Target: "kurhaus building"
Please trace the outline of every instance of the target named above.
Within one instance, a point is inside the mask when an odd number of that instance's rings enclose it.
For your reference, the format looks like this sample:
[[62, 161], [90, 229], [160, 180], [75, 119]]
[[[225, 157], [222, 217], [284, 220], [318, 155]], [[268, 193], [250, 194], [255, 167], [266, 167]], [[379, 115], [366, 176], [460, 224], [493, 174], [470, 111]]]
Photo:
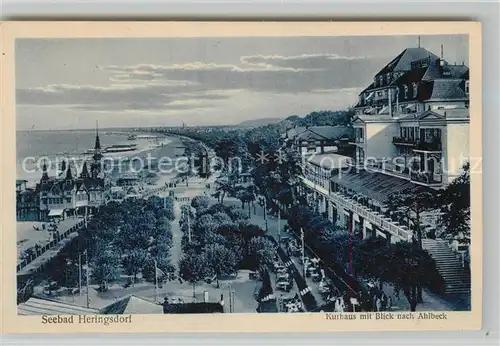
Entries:
[[[450, 65], [444, 59], [422, 48], [407, 48], [374, 76], [373, 81], [359, 96], [359, 101], [354, 107], [356, 115], [352, 122], [354, 133], [351, 143], [354, 153], [350, 159], [337, 157], [334, 164], [313, 153], [307, 156], [302, 187], [317, 210], [326, 213], [331, 220], [362, 238], [381, 237], [390, 242], [411, 241], [413, 236], [411, 222], [400, 223], [386, 213], [387, 202], [393, 194], [404, 191], [418, 194], [427, 190], [441, 188], [460, 175], [462, 166], [469, 160], [469, 69], [464, 65]], [[462, 275], [468, 275], [457, 268], [461, 265], [447, 246], [441, 246], [440, 240], [425, 239], [424, 244], [435, 258], [447, 285], [447, 292], [469, 292], [471, 281]], [[436, 225], [437, 213], [431, 212], [422, 215], [423, 237], [434, 236], [440, 232]], [[351, 163], [346, 170], [346, 162]], [[454, 274], [447, 273], [452, 269]]]

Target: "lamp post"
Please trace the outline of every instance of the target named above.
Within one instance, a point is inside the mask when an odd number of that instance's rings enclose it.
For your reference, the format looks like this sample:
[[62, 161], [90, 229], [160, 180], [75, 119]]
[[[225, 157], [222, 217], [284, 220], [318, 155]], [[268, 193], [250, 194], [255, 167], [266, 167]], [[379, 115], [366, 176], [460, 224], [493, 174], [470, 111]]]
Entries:
[[302, 258], [303, 274], [304, 280], [306, 276], [305, 259], [304, 242], [304, 232], [302, 227], [301, 230], [301, 246]]
[[278, 211], [277, 222], [278, 240], [278, 244], [280, 244], [281, 240], [281, 216], [280, 212], [281, 208], [280, 209], [280, 204], [278, 201]]

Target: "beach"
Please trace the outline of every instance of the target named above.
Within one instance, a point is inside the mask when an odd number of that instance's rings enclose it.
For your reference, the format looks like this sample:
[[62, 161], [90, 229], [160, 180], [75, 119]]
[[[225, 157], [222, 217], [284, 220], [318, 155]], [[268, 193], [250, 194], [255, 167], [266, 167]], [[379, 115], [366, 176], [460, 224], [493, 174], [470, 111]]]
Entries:
[[[93, 155], [88, 151], [94, 147], [96, 131], [90, 130], [75, 130], [73, 131], [17, 131], [16, 136], [16, 167], [17, 179], [26, 180], [28, 186], [33, 187], [42, 175], [41, 167], [44, 160], [48, 163], [48, 176], [55, 176], [62, 161], [66, 161], [74, 168], [76, 172], [80, 171], [84, 159], [89, 159]], [[178, 148], [183, 145], [178, 137], [168, 137], [160, 134], [140, 133], [134, 133], [137, 137], [129, 140], [130, 132], [108, 132], [104, 130], [99, 132], [100, 143], [103, 149], [116, 145], [135, 145], [136, 149], [132, 151], [126, 151], [114, 153], [103, 153], [105, 162], [120, 161], [126, 163], [133, 159], [145, 160], [148, 154], [153, 157], [168, 157], [173, 160], [184, 151]]]

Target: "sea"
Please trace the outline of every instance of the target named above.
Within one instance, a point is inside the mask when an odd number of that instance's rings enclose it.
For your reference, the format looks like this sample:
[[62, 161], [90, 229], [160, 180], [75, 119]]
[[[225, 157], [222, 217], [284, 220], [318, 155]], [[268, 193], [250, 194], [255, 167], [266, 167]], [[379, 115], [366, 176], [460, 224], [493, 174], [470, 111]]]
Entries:
[[[81, 158], [85, 151], [94, 147], [96, 130], [61, 130], [59, 131], [16, 131], [16, 171], [17, 179], [23, 179], [28, 181], [28, 185], [33, 185], [35, 181], [39, 181], [42, 174], [40, 168], [43, 158], [48, 158], [48, 162], [59, 162], [63, 158], [73, 160], [73, 158]], [[118, 144], [137, 144], [139, 148], [147, 146], [152, 142], [142, 139], [129, 140], [130, 133], [110, 132], [104, 130], [99, 132], [101, 147], [105, 147]], [[169, 155], [175, 157], [180, 143], [179, 138], [165, 137], [160, 135], [161, 140], [168, 144], [155, 150], [163, 155]], [[55, 175], [57, 172], [57, 168], [50, 164], [49, 169], [49, 175]]]

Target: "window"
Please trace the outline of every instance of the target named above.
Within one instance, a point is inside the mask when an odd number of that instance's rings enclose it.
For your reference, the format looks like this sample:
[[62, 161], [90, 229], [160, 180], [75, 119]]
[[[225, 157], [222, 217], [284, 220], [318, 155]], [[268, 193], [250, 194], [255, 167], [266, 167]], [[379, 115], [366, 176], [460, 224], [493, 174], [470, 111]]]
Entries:
[[412, 95], [414, 98], [417, 96], [418, 86], [417, 88], [417, 83], [413, 83], [413, 91]]
[[469, 95], [469, 81], [465, 81], [465, 91], [466, 95]]
[[406, 85], [404, 85], [404, 97], [405, 99], [408, 98], [408, 86]]
[[387, 73], [386, 78], [388, 83], [390, 83], [392, 81], [391, 76], [391, 74], [389, 73]]
[[66, 200], [67, 203], [71, 203], [71, 197], [67, 197]]
[[383, 84], [383, 76], [381, 76], [383, 75], [379, 76], [379, 85], [382, 86]]

